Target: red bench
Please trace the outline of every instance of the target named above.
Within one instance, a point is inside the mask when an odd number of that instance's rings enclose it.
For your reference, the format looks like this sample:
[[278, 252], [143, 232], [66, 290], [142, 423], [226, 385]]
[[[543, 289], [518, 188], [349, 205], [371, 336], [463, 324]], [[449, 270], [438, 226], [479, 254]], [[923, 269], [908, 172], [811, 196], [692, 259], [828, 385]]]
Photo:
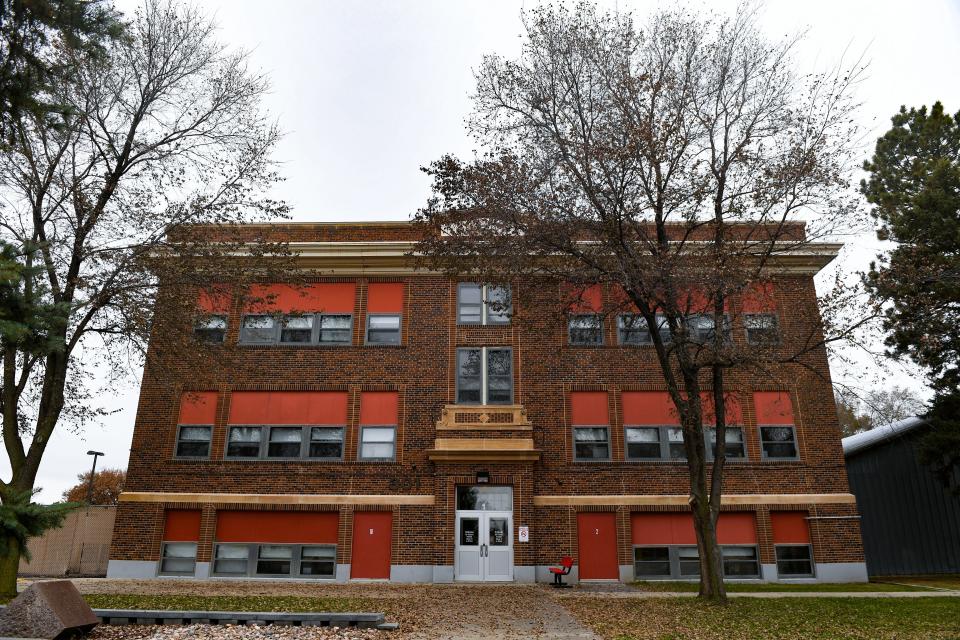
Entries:
[[553, 587], [560, 588], [569, 587], [570, 585], [563, 583], [562, 577], [569, 574], [575, 561], [572, 556], [563, 556], [559, 567], [550, 567], [549, 570], [554, 576]]

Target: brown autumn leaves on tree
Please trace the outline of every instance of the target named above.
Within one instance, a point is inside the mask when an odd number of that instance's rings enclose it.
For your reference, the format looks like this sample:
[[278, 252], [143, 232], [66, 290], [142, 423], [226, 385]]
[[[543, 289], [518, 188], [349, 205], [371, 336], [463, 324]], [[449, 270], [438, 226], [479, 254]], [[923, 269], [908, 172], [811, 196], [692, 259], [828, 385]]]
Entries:
[[[108, 468], [96, 472], [94, 476], [92, 498], [89, 503], [93, 505], [104, 505], [109, 506], [116, 505], [120, 494], [123, 488], [126, 477], [126, 471], [122, 469], [112, 469]], [[66, 502], [84, 503], [88, 502], [90, 471], [77, 475], [78, 483], [64, 492], [62, 497]]]
[[[242, 292], [252, 279], [283, 279], [289, 265], [285, 246], [261, 237], [233, 238], [213, 235], [205, 225], [230, 225], [284, 217], [287, 207], [264, 194], [279, 178], [270, 156], [281, 134], [261, 108], [268, 79], [248, 68], [247, 54], [230, 50], [216, 40], [216, 26], [193, 5], [164, 0], [145, 0], [122, 34], [97, 60], [63, 46], [57, 53], [72, 70], [51, 87], [51, 100], [71, 107], [58, 128], [25, 114], [12, 125], [11, 142], [0, 154], [0, 239], [9, 249], [21, 281], [11, 284], [26, 317], [18, 339], [5, 339], [2, 360], [3, 439], [11, 470], [10, 479], [0, 485], [0, 499], [6, 505], [30, 500], [45, 449], [55, 429], [80, 429], [105, 412], [97, 398], [151, 359], [151, 374], [163, 380], [167, 365], [209, 367], [209, 359], [229, 358], [230, 347], [207, 347], [189, 338], [197, 312], [198, 289], [210, 288], [212, 295]], [[21, 542], [4, 535], [0, 565], [0, 595], [14, 594]], [[148, 349], [151, 332], [160, 326], [187, 339], [166, 342], [163, 349]], [[164, 318], [154, 315], [157, 309], [170, 310]]]
[[[572, 9], [545, 7], [523, 14], [527, 37], [519, 60], [488, 56], [476, 74], [477, 87], [468, 124], [484, 154], [468, 162], [448, 155], [424, 169], [433, 179], [433, 198], [415, 217], [427, 236], [417, 248], [426, 267], [492, 281], [561, 282], [579, 290], [597, 284], [622, 293], [622, 306], [634, 309], [651, 328], [666, 324], [673, 340], [665, 341], [658, 330], [650, 331], [657, 360], [682, 426], [700, 565], [700, 596], [713, 601], [726, 601], [721, 555], [716, 536], [724, 478], [727, 385], [750, 375], [777, 382], [782, 363], [791, 363], [825, 377], [824, 344], [850, 335], [869, 318], [821, 324], [817, 308], [791, 310], [803, 318], [801, 334], [753, 346], [730, 340], [728, 331], [694, 332], [689, 317], [743, 333], [743, 317], [726, 303], [760, 286], [795, 256], [809, 252], [861, 219], [850, 179], [856, 162], [853, 87], [860, 69], [799, 76], [791, 57], [798, 38], [768, 40], [757, 29], [753, 8], [743, 5], [732, 17], [720, 18], [678, 10], [661, 11], [639, 24], [625, 13], [603, 13], [587, 2]], [[704, 436], [704, 415], [715, 413], [717, 452], [708, 462]], [[842, 308], [849, 291], [841, 287], [827, 299], [829, 308]]]

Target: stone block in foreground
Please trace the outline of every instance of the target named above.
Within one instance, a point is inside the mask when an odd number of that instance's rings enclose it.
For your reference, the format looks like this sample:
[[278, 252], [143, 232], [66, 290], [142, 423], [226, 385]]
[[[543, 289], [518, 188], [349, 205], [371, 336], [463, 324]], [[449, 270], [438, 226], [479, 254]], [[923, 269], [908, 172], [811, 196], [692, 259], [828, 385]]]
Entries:
[[35, 582], [10, 602], [0, 616], [0, 636], [23, 638], [44, 638], [50, 640], [59, 640], [88, 632], [98, 624], [99, 620], [92, 610], [83, 599], [74, 585], [68, 580]]

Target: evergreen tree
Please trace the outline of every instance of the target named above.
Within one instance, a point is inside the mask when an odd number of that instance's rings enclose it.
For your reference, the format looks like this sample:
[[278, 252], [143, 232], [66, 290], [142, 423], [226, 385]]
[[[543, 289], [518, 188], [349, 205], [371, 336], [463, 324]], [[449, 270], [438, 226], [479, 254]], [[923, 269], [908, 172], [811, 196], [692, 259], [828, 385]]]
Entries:
[[875, 301], [885, 305], [885, 326], [890, 333], [886, 341], [895, 356], [905, 355], [927, 369], [935, 395], [929, 415], [935, 429], [926, 439], [921, 458], [935, 469], [944, 481], [955, 485], [960, 472], [960, 419], [953, 409], [960, 404], [960, 228], [960, 111], [952, 117], [938, 101], [930, 108], [902, 109], [892, 119], [893, 127], [878, 140], [873, 158], [863, 166], [871, 175], [861, 183], [861, 190], [874, 207], [872, 214], [879, 223], [878, 238], [896, 242], [898, 246], [871, 265], [866, 283]]

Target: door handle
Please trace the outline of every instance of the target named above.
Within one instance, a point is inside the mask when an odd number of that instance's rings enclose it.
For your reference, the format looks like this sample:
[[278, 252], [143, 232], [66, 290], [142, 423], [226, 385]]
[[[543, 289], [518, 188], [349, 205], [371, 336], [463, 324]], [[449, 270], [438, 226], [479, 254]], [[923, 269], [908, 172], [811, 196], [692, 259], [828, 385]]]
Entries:
[[481, 545], [481, 557], [488, 557], [487, 550], [487, 546], [488, 545], [485, 544]]

